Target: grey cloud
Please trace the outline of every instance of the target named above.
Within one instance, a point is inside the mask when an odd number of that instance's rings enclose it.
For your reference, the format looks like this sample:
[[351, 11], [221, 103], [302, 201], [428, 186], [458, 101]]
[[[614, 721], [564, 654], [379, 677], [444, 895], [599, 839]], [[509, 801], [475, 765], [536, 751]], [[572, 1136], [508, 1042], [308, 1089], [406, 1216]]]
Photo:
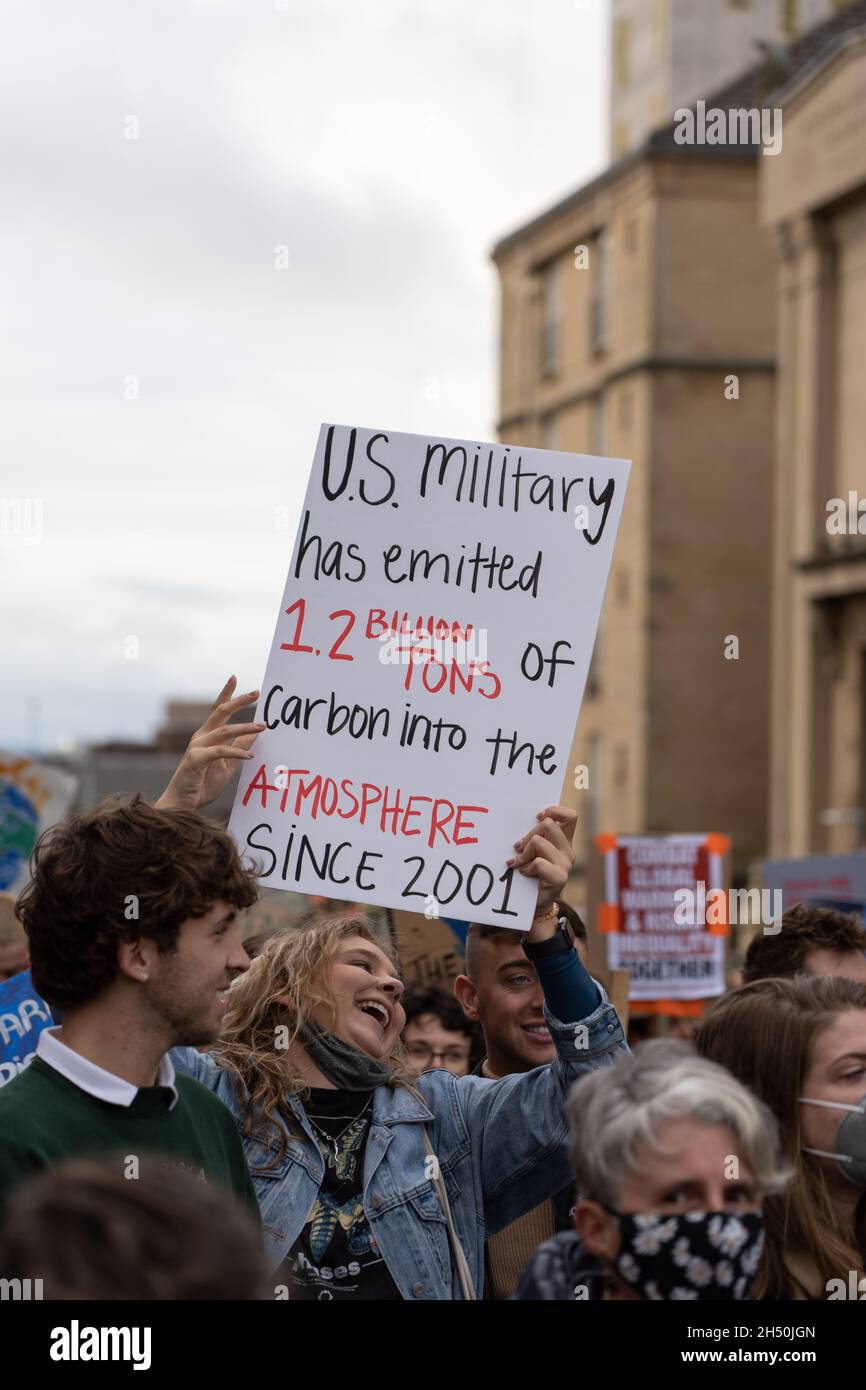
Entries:
[[[283, 12], [269, 0], [28, 1], [8, 6], [0, 61], [4, 333], [0, 345], [0, 492], [45, 497], [46, 537], [39, 554], [10, 561], [0, 552], [0, 623], [15, 636], [0, 705], [4, 726], [25, 739], [27, 692], [47, 689], [43, 731], [127, 733], [179, 685], [195, 694], [219, 685], [226, 659], [260, 677], [293, 539], [273, 529], [274, 505], [298, 509], [321, 420], [489, 437], [493, 430], [496, 314], [495, 280], [486, 256], [493, 239], [591, 172], [600, 159], [601, 76], [594, 90], [583, 21], [568, 0], [532, 12], [521, 0], [296, 0]], [[134, 672], [118, 666], [113, 642], [131, 609], [147, 633], [149, 657]], [[127, 114], [141, 119], [140, 140], [122, 138]], [[277, 243], [289, 245], [289, 270], [273, 269]], [[140, 400], [122, 399], [129, 376], [139, 380]]]

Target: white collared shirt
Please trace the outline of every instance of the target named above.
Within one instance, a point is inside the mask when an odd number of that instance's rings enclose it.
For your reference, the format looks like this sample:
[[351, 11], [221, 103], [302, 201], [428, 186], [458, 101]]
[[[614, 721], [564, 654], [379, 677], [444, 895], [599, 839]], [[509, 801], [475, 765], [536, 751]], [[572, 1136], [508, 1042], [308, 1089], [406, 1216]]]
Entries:
[[[60, 1026], [45, 1028], [39, 1036], [36, 1052], [42, 1061], [89, 1095], [115, 1105], [129, 1107], [137, 1096], [139, 1088], [92, 1062], [73, 1050], [59, 1039]], [[155, 1085], [167, 1088], [172, 1093], [169, 1109], [173, 1109], [178, 1100], [178, 1093], [175, 1084], [175, 1069], [167, 1052], [160, 1061]]]

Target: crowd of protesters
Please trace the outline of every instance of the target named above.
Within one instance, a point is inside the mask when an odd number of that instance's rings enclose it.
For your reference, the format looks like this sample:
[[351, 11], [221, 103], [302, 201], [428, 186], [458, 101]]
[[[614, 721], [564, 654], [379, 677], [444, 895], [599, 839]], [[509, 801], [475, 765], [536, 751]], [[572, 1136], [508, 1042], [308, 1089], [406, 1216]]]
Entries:
[[[743, 982], [709, 1009], [693, 1041], [656, 1038], [630, 1052], [615, 1010], [587, 969], [585, 927], [563, 898], [572, 865], [573, 811], [552, 805], [536, 816], [506, 862], [537, 883], [536, 911], [528, 934], [471, 923], [455, 989], [404, 987], [395, 953], [358, 908], [316, 909], [291, 929], [242, 942], [243, 914], [256, 900], [256, 879], [227, 834], [202, 817], [262, 727], [228, 722], [256, 693], [236, 696], [230, 681], [155, 806], [138, 796], [71, 817], [45, 835], [34, 853], [31, 879], [17, 902], [34, 984], [59, 1021], [41, 1033], [34, 1061], [0, 1091], [0, 1276], [41, 1279], [51, 1298], [370, 1300], [827, 1299], [860, 1284], [866, 1255], [866, 968], [862, 922], [837, 912], [803, 904], [784, 915], [779, 932], [758, 934], [744, 959]], [[7, 925], [2, 966], [21, 966], [21, 944]]]

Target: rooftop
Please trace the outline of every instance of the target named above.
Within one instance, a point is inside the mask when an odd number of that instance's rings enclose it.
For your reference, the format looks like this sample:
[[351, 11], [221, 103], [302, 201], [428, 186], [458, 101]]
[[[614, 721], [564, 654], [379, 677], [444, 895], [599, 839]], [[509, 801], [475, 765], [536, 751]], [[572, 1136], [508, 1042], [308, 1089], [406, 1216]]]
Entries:
[[[730, 82], [704, 97], [706, 107], [725, 111], [773, 106], [782, 107], [799, 87], [802, 80], [857, 34], [866, 34], [866, 0], [856, 0], [821, 24], [807, 31], [787, 45], [759, 44], [764, 53], [760, 61]], [[490, 253], [494, 262], [506, 251], [619, 178], [630, 169], [648, 160], [659, 158], [754, 160], [759, 147], [757, 143], [702, 145], [676, 143], [675, 135], [679, 122], [672, 121], [651, 133], [643, 144], [614, 163], [598, 176], [500, 240]]]

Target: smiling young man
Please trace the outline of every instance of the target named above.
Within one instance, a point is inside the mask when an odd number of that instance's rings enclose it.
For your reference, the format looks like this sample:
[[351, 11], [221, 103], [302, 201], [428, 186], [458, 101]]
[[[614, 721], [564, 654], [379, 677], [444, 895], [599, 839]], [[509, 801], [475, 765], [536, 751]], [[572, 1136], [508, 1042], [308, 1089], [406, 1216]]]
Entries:
[[[550, 1062], [555, 1054], [554, 1044], [544, 1019], [544, 996], [535, 966], [524, 950], [520, 933], [505, 928], [472, 924], [467, 935], [466, 956], [466, 973], [457, 978], [454, 992], [467, 1018], [482, 1026], [486, 1056], [476, 1069], [477, 1073], [495, 1079], [506, 1075], [527, 1071]], [[586, 929], [578, 914], [561, 902], [558, 906], [560, 932], [576, 950], [581, 961], [586, 964]]]
[[223, 1104], [194, 1080], [176, 1075], [167, 1051], [178, 1043], [196, 1046], [213, 1042], [221, 1028], [229, 984], [250, 965], [240, 940], [238, 912], [256, 900], [255, 880], [242, 866], [230, 837], [191, 812], [157, 810], [136, 796], [128, 805], [106, 804], [50, 829], [34, 851], [33, 877], [19, 899], [18, 911], [28, 935], [34, 985], [43, 998], [62, 1012], [62, 1025], [43, 1031], [31, 1066], [0, 1091], [0, 1206], [22, 1179], [69, 1158], [99, 1155], [115, 1158], [130, 1179], [152, 1162], [191, 1171], [197, 1179], [218, 1181], [256, 1204], [235, 1122]]

